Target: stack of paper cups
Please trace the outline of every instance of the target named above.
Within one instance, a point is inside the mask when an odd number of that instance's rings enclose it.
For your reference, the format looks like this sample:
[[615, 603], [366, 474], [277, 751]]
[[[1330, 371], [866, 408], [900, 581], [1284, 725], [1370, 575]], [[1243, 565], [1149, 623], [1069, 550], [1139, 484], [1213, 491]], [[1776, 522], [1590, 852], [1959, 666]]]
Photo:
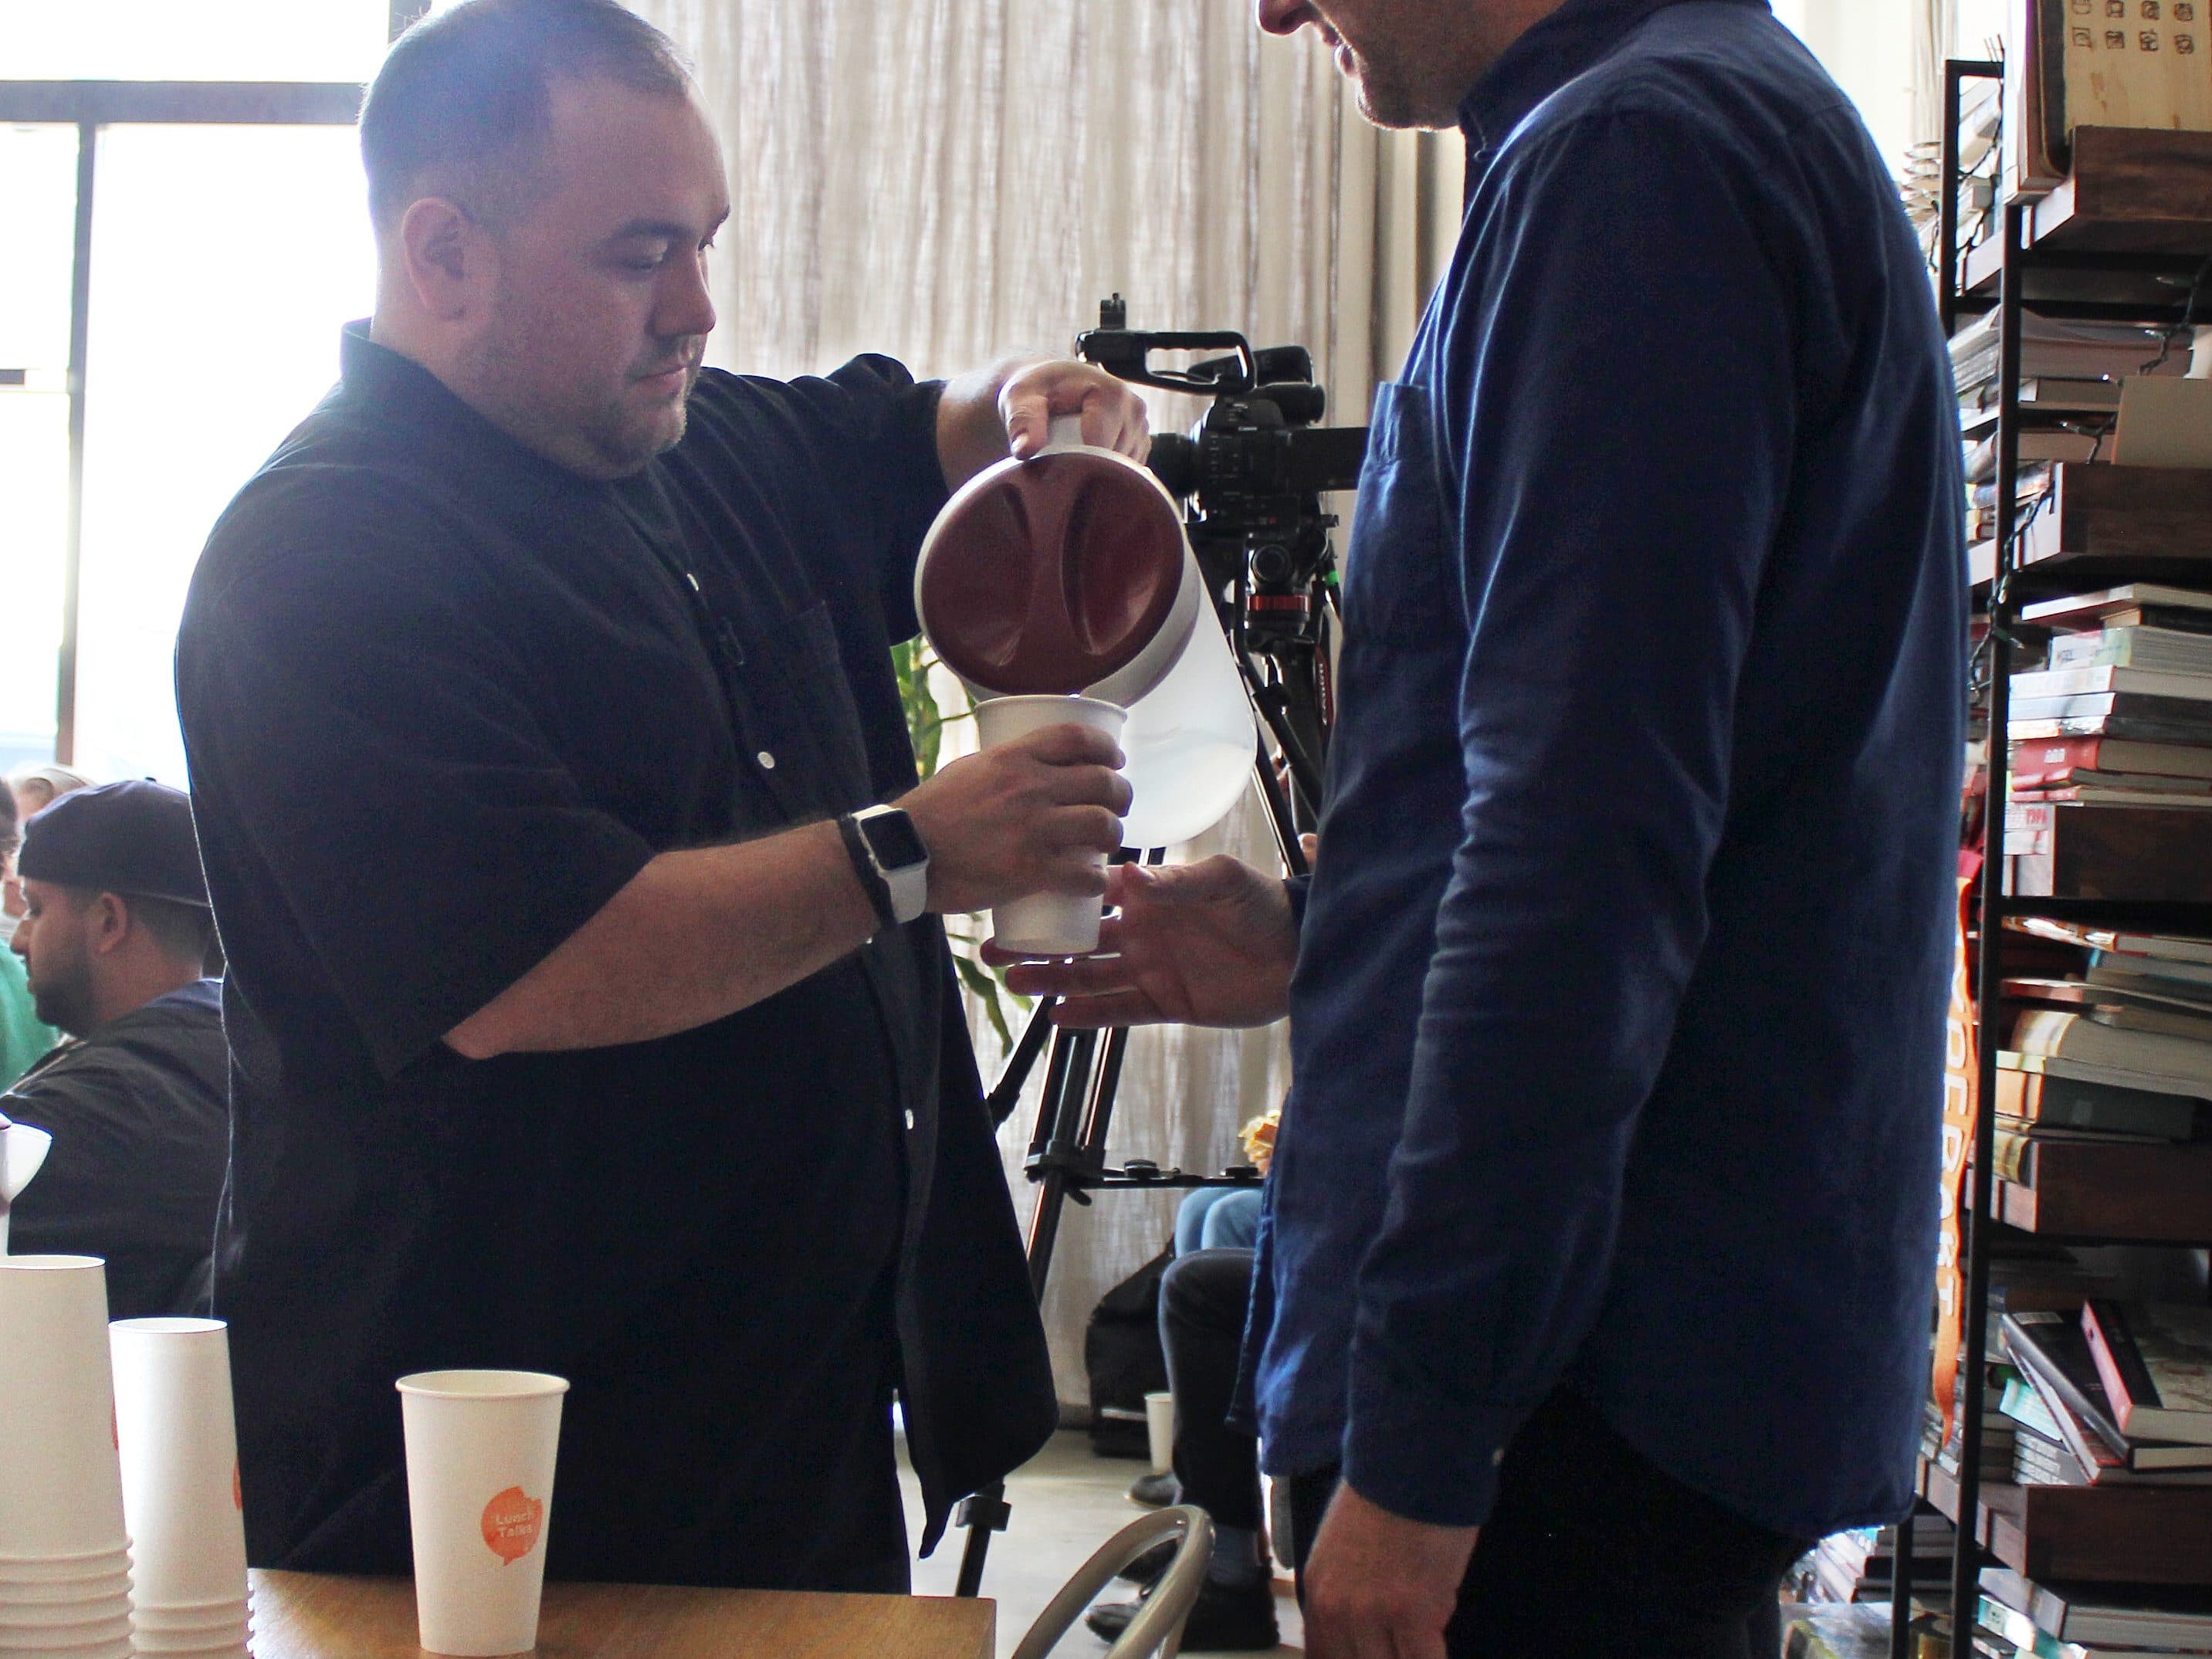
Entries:
[[133, 1544], [135, 1637], [137, 1653], [215, 1659], [245, 1654], [248, 1632], [248, 1593], [227, 1329], [220, 1321], [149, 1317], [115, 1322], [110, 1328], [125, 1506]]
[[130, 1557], [114, 1430], [113, 1394], [107, 1341], [104, 1263], [90, 1256], [0, 1256], [0, 1659], [130, 1659], [131, 1650]]

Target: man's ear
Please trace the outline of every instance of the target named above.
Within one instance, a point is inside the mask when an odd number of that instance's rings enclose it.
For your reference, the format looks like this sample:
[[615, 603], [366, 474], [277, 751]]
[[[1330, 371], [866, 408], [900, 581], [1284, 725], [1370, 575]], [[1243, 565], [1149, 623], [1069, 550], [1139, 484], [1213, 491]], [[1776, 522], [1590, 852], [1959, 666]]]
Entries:
[[410, 204], [396, 232], [402, 269], [424, 313], [441, 322], [458, 322], [483, 307], [493, 289], [496, 254], [491, 240], [462, 208], [443, 198], [428, 197]]
[[125, 899], [113, 893], [103, 891], [97, 893], [87, 905], [82, 920], [86, 947], [92, 955], [106, 954], [120, 948], [128, 935], [132, 921]]

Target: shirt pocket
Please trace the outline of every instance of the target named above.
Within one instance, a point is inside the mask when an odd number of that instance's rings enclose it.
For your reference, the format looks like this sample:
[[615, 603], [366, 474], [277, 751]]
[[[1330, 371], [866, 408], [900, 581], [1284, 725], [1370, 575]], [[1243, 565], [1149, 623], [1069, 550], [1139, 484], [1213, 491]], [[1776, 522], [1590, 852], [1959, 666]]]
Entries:
[[1446, 543], [1429, 391], [1420, 385], [1385, 382], [1376, 388], [1358, 489], [1355, 525], [1345, 556], [1341, 595], [1347, 644], [1374, 639], [1427, 643], [1464, 635], [1461, 587]]

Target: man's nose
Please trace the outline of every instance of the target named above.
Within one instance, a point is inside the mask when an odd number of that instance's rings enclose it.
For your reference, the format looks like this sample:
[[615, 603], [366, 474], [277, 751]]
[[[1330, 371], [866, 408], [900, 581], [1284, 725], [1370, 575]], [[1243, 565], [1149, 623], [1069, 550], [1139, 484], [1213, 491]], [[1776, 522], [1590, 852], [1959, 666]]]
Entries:
[[1290, 35], [1309, 22], [1319, 24], [1321, 18], [1308, 0], [1255, 0], [1255, 21], [1262, 31], [1279, 35]]
[[659, 338], [703, 337], [711, 331], [717, 317], [708, 288], [705, 253], [702, 252], [690, 258], [671, 261], [659, 294], [653, 322], [653, 332]]

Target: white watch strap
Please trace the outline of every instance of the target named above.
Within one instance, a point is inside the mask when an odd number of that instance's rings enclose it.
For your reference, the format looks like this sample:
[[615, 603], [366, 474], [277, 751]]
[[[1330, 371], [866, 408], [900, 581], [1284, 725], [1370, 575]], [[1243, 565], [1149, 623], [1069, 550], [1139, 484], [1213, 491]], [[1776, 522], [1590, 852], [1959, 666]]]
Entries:
[[903, 924], [918, 919], [926, 910], [927, 892], [927, 866], [924, 865], [882, 871], [890, 892], [894, 915], [897, 922]]

